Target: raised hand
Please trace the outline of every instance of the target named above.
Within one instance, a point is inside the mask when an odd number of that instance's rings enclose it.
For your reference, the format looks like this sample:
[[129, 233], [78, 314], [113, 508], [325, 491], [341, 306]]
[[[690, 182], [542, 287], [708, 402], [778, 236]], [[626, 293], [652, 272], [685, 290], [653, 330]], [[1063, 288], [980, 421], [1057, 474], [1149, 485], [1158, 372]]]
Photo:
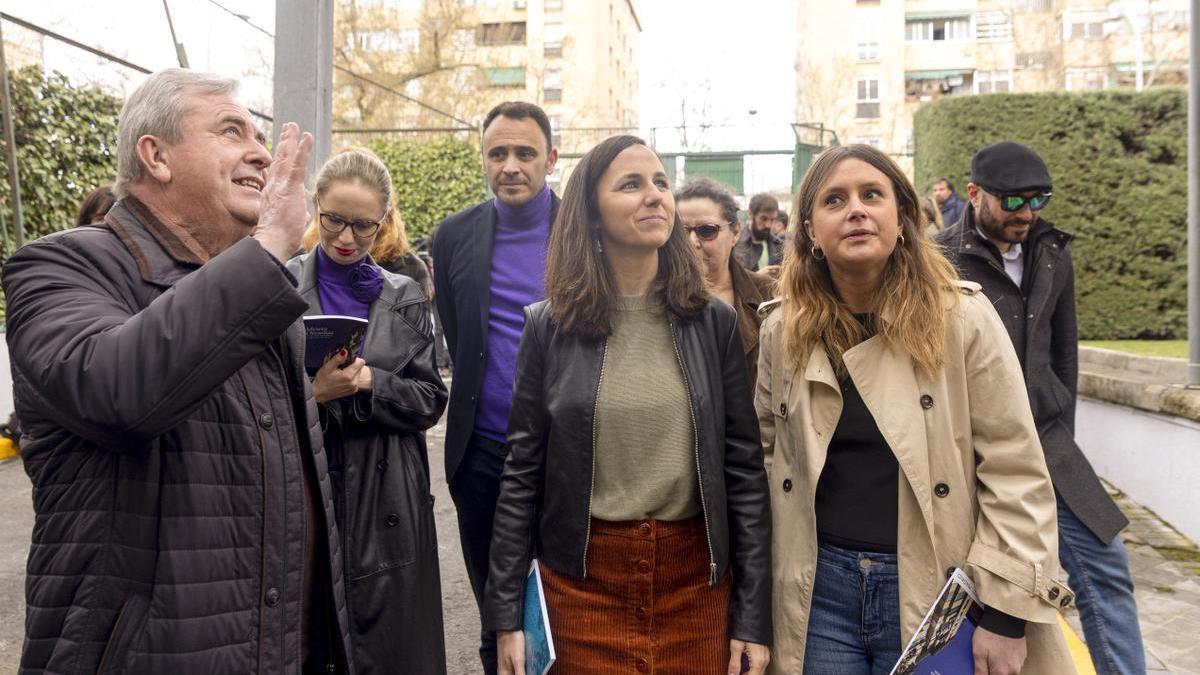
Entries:
[[297, 124], [289, 122], [283, 125], [273, 159], [268, 171], [268, 178], [263, 190], [259, 219], [252, 235], [269, 252], [281, 261], [285, 261], [299, 248], [303, 233], [308, 223], [307, 197], [305, 191], [305, 175], [308, 161], [313, 145], [313, 136], [307, 132], [301, 133]]

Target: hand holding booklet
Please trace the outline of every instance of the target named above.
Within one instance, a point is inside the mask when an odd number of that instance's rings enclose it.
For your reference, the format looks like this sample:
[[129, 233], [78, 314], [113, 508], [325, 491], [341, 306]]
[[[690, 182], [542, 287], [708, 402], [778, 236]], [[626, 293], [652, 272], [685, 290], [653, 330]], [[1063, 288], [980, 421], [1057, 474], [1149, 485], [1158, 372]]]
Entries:
[[352, 363], [358, 354], [363, 343], [368, 323], [366, 319], [348, 316], [332, 315], [303, 316], [303, 321], [306, 333], [305, 358], [305, 367], [309, 376], [313, 376], [328, 359], [337, 358], [337, 353], [344, 349], [347, 354], [338, 367], [344, 367]]
[[525, 586], [523, 618], [525, 651], [525, 675], [545, 675], [554, 663], [556, 659], [538, 561], [534, 559], [531, 563]]
[[961, 569], [956, 567], [902, 654], [890, 675], [974, 675], [973, 636], [983, 610], [972, 582]]

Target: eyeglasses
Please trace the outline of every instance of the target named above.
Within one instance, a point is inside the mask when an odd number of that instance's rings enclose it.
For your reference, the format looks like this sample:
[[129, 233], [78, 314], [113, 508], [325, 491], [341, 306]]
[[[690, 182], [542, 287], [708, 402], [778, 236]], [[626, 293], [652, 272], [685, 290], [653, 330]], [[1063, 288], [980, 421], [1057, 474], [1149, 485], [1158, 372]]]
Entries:
[[700, 241], [710, 241], [716, 238], [724, 227], [728, 227], [729, 223], [723, 225], [707, 223], [693, 226], [689, 225], [684, 226], [686, 232], [690, 234], [694, 233]]
[[368, 238], [374, 235], [381, 227], [381, 222], [377, 220], [350, 220], [328, 212], [319, 212], [319, 221], [322, 228], [330, 234], [339, 234], [347, 227], [351, 228], [354, 236], [361, 238]]
[[1052, 192], [1048, 191], [1035, 195], [1029, 197], [1025, 197], [1019, 194], [1001, 194], [994, 192], [990, 189], [984, 188], [988, 193], [998, 197], [1001, 209], [1008, 212], [1015, 212], [1020, 210], [1027, 204], [1032, 211], [1039, 211], [1045, 207], [1052, 197]]

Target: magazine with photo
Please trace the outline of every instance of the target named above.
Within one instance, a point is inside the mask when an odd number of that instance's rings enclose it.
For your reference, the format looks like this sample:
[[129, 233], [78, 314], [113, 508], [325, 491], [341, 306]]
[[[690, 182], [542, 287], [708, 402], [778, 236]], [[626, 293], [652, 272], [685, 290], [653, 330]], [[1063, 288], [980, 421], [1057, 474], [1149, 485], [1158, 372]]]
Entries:
[[548, 616], [539, 565], [536, 559], [531, 562], [527, 576], [524, 595], [523, 626], [525, 649], [525, 675], [546, 675], [556, 660], [555, 651]]
[[310, 377], [329, 359], [335, 358], [338, 352], [345, 348], [347, 355], [339, 367], [343, 367], [352, 363], [361, 350], [368, 324], [368, 320], [356, 317], [335, 315], [316, 315], [302, 317], [306, 334], [305, 355], [305, 367]]
[[961, 569], [955, 568], [893, 669], [890, 675], [974, 675], [975, 671], [972, 644], [973, 635], [983, 611], [972, 582]]

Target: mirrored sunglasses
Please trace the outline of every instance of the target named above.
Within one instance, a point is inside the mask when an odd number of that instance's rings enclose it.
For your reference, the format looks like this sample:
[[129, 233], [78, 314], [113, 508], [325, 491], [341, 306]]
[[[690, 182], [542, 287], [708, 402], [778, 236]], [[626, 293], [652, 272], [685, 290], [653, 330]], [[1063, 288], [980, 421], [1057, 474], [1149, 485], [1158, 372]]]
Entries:
[[1028, 197], [1023, 196], [1019, 194], [997, 194], [999, 193], [988, 191], [997, 196], [999, 200], [1001, 209], [1008, 212], [1015, 212], [1021, 210], [1027, 203], [1032, 211], [1038, 211], [1044, 208], [1050, 200], [1053, 192], [1049, 191]]

